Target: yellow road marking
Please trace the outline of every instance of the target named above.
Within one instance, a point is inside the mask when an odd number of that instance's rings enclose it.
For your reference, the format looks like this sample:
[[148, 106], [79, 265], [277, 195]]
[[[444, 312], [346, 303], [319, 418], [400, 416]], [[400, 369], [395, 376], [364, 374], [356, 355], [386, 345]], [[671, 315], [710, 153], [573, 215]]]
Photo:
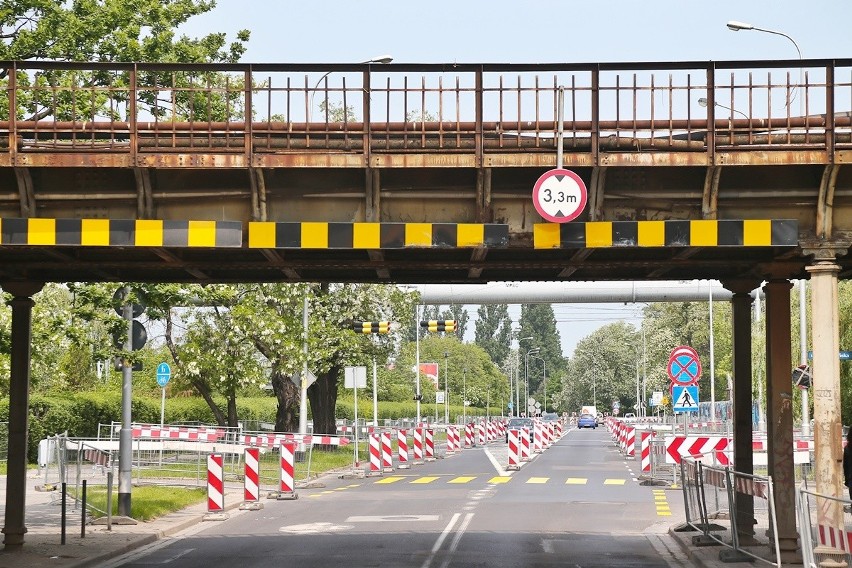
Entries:
[[460, 484], [467, 483], [477, 478], [473, 476], [460, 476], [462, 477], [457, 477], [447, 482], [449, 483]]
[[604, 481], [604, 485], [624, 485], [626, 481], [625, 479], [607, 479]]
[[545, 484], [550, 479], [546, 477], [532, 477], [528, 479], [526, 483], [531, 484]]
[[440, 478], [437, 476], [425, 476], [412, 481], [410, 482], [413, 484], [428, 484]]
[[511, 480], [511, 476], [495, 476], [489, 480], [489, 483], [495, 483], [493, 484], [503, 483], [507, 483]]
[[566, 480], [566, 484], [577, 485], [583, 485], [587, 484], [587, 479], [583, 478], [569, 478]]
[[384, 478], [375, 482], [377, 484], [389, 484], [397, 482], [405, 478], [401, 476], [389, 476], [391, 477]]

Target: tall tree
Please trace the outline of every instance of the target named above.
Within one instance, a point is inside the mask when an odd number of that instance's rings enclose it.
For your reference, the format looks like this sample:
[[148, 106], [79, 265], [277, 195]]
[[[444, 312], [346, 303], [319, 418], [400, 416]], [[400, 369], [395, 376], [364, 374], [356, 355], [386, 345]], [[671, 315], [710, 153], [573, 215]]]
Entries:
[[482, 304], [477, 311], [477, 320], [475, 324], [475, 343], [485, 350], [496, 365], [502, 365], [508, 356], [512, 337], [512, 321], [509, 315], [507, 304]]
[[[545, 364], [548, 376], [553, 377], [561, 376], [565, 369], [565, 362], [562, 352], [560, 335], [556, 327], [556, 320], [551, 304], [524, 304], [521, 309], [519, 324], [518, 338], [530, 338], [520, 342], [521, 365], [526, 364], [526, 379], [529, 384], [529, 392], [543, 394], [543, 381]], [[536, 349], [537, 353], [527, 355], [530, 351]], [[520, 372], [524, 373], [523, 366]]]

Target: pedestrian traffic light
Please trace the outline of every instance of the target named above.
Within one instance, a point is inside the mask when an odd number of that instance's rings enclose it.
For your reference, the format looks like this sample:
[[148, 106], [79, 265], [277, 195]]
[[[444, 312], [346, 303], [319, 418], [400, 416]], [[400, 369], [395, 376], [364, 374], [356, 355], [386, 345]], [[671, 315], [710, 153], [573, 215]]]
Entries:
[[421, 321], [420, 326], [425, 328], [430, 332], [442, 332], [451, 333], [455, 332], [457, 323], [456, 320], [430, 320], [426, 321]]
[[387, 334], [391, 329], [391, 322], [387, 321], [356, 321], [352, 323], [352, 329], [358, 333], [367, 334], [373, 334], [377, 333], [382, 334]]

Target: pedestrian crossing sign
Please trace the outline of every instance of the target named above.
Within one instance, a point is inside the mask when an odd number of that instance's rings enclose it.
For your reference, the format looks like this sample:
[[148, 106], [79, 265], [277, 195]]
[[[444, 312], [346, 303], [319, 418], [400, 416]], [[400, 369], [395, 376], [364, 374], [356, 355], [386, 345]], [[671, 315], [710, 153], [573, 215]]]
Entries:
[[698, 385], [680, 386], [675, 385], [672, 390], [673, 412], [698, 412]]

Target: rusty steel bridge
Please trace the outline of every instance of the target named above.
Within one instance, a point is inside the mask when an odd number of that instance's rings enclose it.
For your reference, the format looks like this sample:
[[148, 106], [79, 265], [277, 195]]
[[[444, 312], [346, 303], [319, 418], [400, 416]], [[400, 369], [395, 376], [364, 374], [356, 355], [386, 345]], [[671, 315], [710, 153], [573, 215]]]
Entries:
[[[766, 390], [770, 473], [773, 477], [781, 551], [794, 554], [797, 544], [792, 448], [790, 279], [810, 278], [816, 487], [822, 494], [845, 495], [838, 469], [841, 441], [837, 282], [852, 275], [852, 59], [672, 63], [512, 64], [197, 65], [0, 62], [0, 243], [0, 287], [12, 296], [12, 350], [5, 547], [23, 545], [30, 326], [34, 294], [48, 281], [254, 282], [269, 281], [441, 282], [718, 279], [732, 292], [734, 460], [740, 472], [753, 471], [751, 291], [766, 282]], [[588, 188], [588, 203], [578, 220], [562, 224], [544, 223], [531, 201], [537, 177], [557, 164], [558, 147], [565, 166], [580, 176]], [[737, 525], [744, 535], [754, 530], [749, 500], [738, 500]]]
[[[740, 278], [768, 274], [805, 277], [802, 246], [846, 239], [852, 229], [852, 133], [852, 60], [840, 60], [565, 64], [265, 64], [199, 65], [0, 62], [7, 71], [0, 115], [0, 280], [251, 281], [480, 282], [498, 280], [554, 280]], [[532, 204], [531, 189], [539, 174], [555, 166], [558, 139], [562, 140], [565, 166], [581, 175], [589, 189], [588, 207], [571, 234], [535, 233], [542, 221]], [[754, 229], [737, 222], [785, 221], [786, 238], [772, 240], [776, 227]], [[564, 94], [562, 134], [557, 120], [560, 89]], [[852, 261], [843, 257], [841, 279], [852, 274]]]

